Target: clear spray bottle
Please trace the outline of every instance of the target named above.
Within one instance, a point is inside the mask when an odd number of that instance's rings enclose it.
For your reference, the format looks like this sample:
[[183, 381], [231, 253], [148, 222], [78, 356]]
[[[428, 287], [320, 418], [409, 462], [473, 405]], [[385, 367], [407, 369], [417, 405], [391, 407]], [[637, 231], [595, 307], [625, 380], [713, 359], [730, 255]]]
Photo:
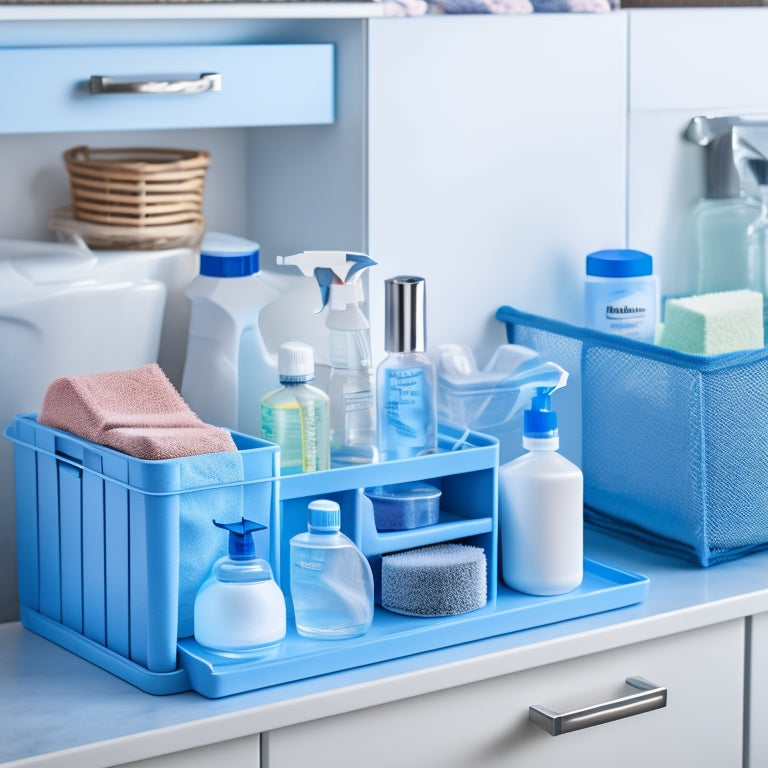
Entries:
[[305, 251], [298, 254], [277, 259], [277, 264], [297, 266], [306, 276], [314, 276], [320, 288], [322, 303], [320, 311], [326, 310], [326, 326], [329, 332], [329, 352], [331, 368], [327, 391], [330, 402], [330, 441], [331, 461], [333, 465], [369, 463], [377, 459], [375, 435], [375, 407], [369, 321], [362, 308], [365, 299], [362, 278], [365, 270], [376, 263], [365, 254], [340, 251]]

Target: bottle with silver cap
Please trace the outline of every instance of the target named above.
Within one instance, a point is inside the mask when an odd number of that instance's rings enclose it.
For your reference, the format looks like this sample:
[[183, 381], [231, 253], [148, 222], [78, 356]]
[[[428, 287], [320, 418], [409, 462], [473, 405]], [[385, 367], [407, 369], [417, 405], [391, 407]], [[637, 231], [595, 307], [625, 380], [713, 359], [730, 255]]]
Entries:
[[385, 350], [388, 354], [377, 369], [377, 440], [380, 460], [403, 459], [437, 451], [437, 426], [434, 367], [426, 352], [426, 295], [424, 278], [412, 276], [398, 276], [385, 281]]

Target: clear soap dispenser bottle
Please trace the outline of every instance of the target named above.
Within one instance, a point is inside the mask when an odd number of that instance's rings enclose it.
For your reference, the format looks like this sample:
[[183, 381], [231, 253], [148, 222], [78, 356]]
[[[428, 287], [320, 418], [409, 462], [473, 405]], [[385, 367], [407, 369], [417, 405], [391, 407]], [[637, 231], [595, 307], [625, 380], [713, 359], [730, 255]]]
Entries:
[[512, 589], [535, 595], [554, 595], [568, 592], [579, 586], [583, 577], [583, 477], [580, 469], [558, 453], [559, 443], [556, 413], [550, 409], [550, 396], [546, 388], [539, 388], [531, 403], [531, 408], [524, 413], [523, 446], [528, 452], [499, 468], [499, 490], [502, 572], [504, 584]]
[[691, 120], [684, 135], [687, 140], [706, 148], [706, 195], [698, 203], [693, 213], [695, 286], [694, 291], [699, 294], [722, 291], [743, 289], [749, 287], [749, 273], [747, 240], [747, 227], [759, 214], [759, 204], [742, 194], [738, 172], [734, 161], [733, 140], [733, 129], [742, 122], [738, 116], [720, 117], [696, 117]]
[[214, 521], [214, 525], [229, 532], [228, 555], [218, 560], [214, 565], [210, 577], [200, 588], [194, 604], [194, 638], [200, 645], [216, 651], [235, 654], [256, 654], [271, 648], [282, 641], [286, 633], [286, 607], [284, 595], [274, 580], [270, 564], [256, 555], [253, 533], [265, 529], [263, 525], [244, 518], [234, 523], [221, 523]]
[[338, 639], [354, 637], [366, 633], [371, 626], [374, 611], [373, 578], [368, 560], [354, 543], [340, 531], [340, 506], [335, 502], [324, 498], [310, 502], [308, 509], [308, 530], [293, 537], [290, 542], [290, 591], [293, 604], [297, 631], [300, 635], [320, 639]]

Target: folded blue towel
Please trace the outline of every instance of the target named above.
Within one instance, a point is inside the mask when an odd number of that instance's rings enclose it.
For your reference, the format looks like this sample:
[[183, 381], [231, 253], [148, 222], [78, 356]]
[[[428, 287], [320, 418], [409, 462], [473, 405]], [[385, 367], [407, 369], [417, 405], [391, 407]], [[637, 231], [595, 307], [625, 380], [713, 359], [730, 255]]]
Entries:
[[180, 523], [179, 538], [180, 556], [178, 622], [178, 638], [193, 636], [193, 611], [195, 598], [200, 587], [206, 579], [214, 562], [227, 554], [227, 537], [222, 535], [213, 525], [212, 520], [235, 521], [247, 516], [243, 502], [243, 484], [244, 474], [242, 458], [238, 451], [207, 454], [187, 458], [179, 463], [181, 475], [181, 487], [199, 487], [203, 489], [180, 494]]

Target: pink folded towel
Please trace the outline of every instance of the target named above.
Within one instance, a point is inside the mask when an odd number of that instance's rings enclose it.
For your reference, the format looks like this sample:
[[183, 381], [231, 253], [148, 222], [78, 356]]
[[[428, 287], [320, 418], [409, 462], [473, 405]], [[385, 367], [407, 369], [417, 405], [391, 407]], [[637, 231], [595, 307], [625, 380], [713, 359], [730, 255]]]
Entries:
[[39, 423], [70, 432], [98, 444], [106, 446], [138, 458], [155, 460], [237, 450], [228, 430], [204, 423], [189, 407], [159, 366], [154, 363], [130, 370], [90, 375], [60, 377], [49, 383], [38, 417]]

